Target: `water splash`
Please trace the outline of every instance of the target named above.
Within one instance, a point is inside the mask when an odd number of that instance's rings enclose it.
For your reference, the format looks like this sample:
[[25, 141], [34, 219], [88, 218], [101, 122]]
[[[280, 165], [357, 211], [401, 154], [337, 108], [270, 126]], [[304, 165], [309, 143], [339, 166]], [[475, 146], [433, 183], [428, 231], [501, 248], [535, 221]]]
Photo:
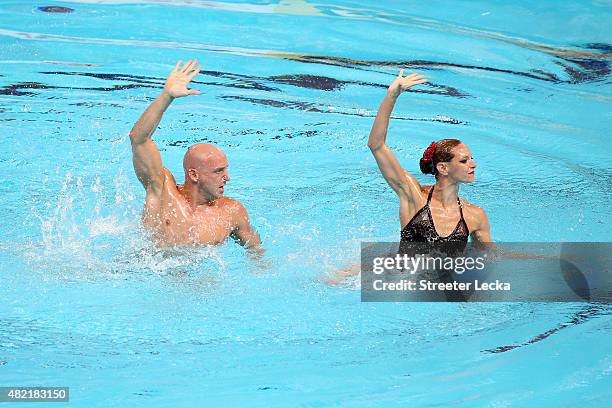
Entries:
[[129, 186], [127, 176], [120, 172], [112, 178], [113, 184], [105, 182], [102, 176], [96, 175], [89, 186], [84, 186], [83, 179], [69, 172], [64, 175], [60, 190], [56, 197], [43, 203], [35, 202], [30, 210], [40, 225], [40, 241], [32, 241], [26, 245], [25, 260], [45, 276], [71, 280], [124, 279], [128, 276], [165, 275], [218, 276], [226, 271], [228, 262], [222, 249], [206, 247], [190, 247], [166, 249], [157, 249], [141, 226], [139, 211], [132, 204], [136, 199]]

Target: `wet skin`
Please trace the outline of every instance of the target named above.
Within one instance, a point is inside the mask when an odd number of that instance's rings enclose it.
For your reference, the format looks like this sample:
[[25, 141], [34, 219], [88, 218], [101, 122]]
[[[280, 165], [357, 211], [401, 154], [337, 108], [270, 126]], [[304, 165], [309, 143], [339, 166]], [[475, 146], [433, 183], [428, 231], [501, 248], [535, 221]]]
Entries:
[[183, 160], [185, 182], [179, 185], [170, 171], [163, 166], [159, 150], [151, 137], [159, 124], [165, 111], [176, 98], [199, 94], [200, 92], [186, 87], [201, 70], [194, 59], [183, 64], [179, 61], [168, 77], [162, 92], [145, 111], [131, 130], [130, 135], [135, 173], [146, 191], [143, 219], [144, 226], [150, 230], [155, 241], [160, 245], [216, 245], [231, 237], [247, 248], [256, 250], [260, 249], [260, 237], [251, 227], [246, 209], [240, 202], [224, 196], [225, 186], [230, 179], [228, 171], [229, 164], [225, 152], [213, 145], [199, 142], [188, 149]]

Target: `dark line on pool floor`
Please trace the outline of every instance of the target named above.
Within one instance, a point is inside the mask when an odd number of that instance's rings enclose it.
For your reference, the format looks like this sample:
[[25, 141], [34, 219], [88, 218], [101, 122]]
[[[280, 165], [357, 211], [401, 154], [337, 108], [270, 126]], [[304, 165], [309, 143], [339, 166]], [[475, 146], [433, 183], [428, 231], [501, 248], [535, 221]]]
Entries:
[[[264, 84], [266, 82], [275, 84], [288, 85], [309, 89], [327, 91], [335, 91], [343, 89], [348, 85], [355, 85], [387, 89], [388, 84], [383, 84], [360, 81], [339, 80], [331, 77], [306, 74], [291, 74], [266, 77], [238, 75], [230, 72], [210, 71], [200, 71], [204, 77], [213, 77], [226, 79], [233, 82], [223, 83], [206, 81], [192, 81], [193, 85], [203, 84], [207, 86], [219, 86], [244, 89], [254, 89], [264, 91], [281, 91], [276, 87]], [[91, 77], [106, 80], [130, 81], [134, 83], [160, 86], [164, 84], [165, 78], [109, 73], [72, 72], [52, 71], [44, 71], [40, 74], [55, 75], [69, 75]], [[460, 97], [470, 96], [453, 87], [430, 82], [426, 85], [427, 89], [409, 90], [413, 92]]]
[[[218, 98], [249, 102], [254, 104], [270, 106], [280, 108], [285, 108], [310, 112], [330, 114], [336, 114], [348, 116], [353, 116], [373, 118], [374, 114], [357, 113], [335, 110], [323, 109], [323, 105], [319, 105], [311, 103], [301, 102], [282, 101], [276, 100], [235, 96], [221, 96]], [[412, 118], [393, 116], [392, 119], [399, 120], [434, 122], [438, 122], [452, 124], [459, 124], [464, 125], [468, 123], [452, 118]]]
[[586, 48], [595, 49], [602, 52], [598, 54], [577, 51], [569, 52], [552, 48], [545, 50], [551, 57], [577, 65], [582, 71], [562, 62], [553, 60], [552, 61], [562, 67], [570, 78], [569, 80], [562, 80], [557, 75], [537, 69], [532, 69], [526, 72], [485, 66], [460, 64], [446, 62], [422, 60], [373, 61], [369, 60], [358, 60], [349, 58], [310, 54], [286, 55], [284, 59], [301, 62], [337, 66], [359, 70], [369, 70], [373, 67], [379, 67], [416, 68], [425, 70], [449, 67], [511, 74], [554, 83], [577, 83], [601, 79], [610, 74], [610, 56], [609, 51], [612, 47], [611, 45], [602, 43], [586, 44]]
[[482, 350], [481, 352], [486, 353], [496, 354], [505, 352], [539, 342], [563, 329], [583, 323], [607, 310], [608, 307], [601, 305], [592, 305], [586, 309], [575, 313], [571, 319], [567, 322], [559, 324], [558, 326], [536, 336], [524, 343], [517, 345], [511, 345], [501, 346], [491, 349]]
[[0, 95], [25, 96], [37, 95], [34, 92], [22, 91], [22, 89], [59, 89], [82, 90], [88, 90], [108, 92], [113, 91], [137, 88], [157, 88], [156, 86], [141, 84], [135, 84], [115, 85], [111, 87], [70, 87], [49, 85], [37, 82], [21, 82], [16, 84], [10, 85], [0, 88]]
[[[422, 60], [377, 61], [359, 60], [332, 56], [303, 54], [287, 56], [282, 58], [298, 62], [340, 66], [354, 70], [362, 70], [366, 68], [377, 68], [402, 67], [424, 70], [452, 68], [459, 68], [469, 70], [481, 70], [516, 75], [547, 82], [575, 84], [592, 81], [599, 81], [609, 76], [612, 71], [608, 54], [602, 53], [600, 57], [585, 57], [586, 54], [574, 53], [577, 55], [553, 55], [553, 62], [562, 68], [569, 76], [569, 80], [563, 80], [553, 73], [534, 68], [526, 72], [491, 67]], [[387, 88], [388, 84], [375, 83], [353, 80], [342, 80], [326, 76], [306, 74], [287, 74], [264, 77], [240, 75], [228, 72], [214, 71], [201, 71], [204, 77], [224, 78], [228, 82], [192, 81], [196, 85], [215, 86], [276, 92], [281, 91], [276, 85], [287, 85], [328, 92], [341, 90], [349, 85], [383, 88]], [[165, 78], [135, 75], [111, 73], [44, 71], [40, 74], [55, 75], [68, 75], [90, 77], [103, 80], [118, 81], [126, 81], [132, 83], [107, 87], [68, 87], [48, 85], [37, 82], [21, 82], [0, 88], [0, 95], [26, 96], [35, 94], [21, 89], [64, 89], [110, 91], [138, 88], [147, 88], [160, 87], [164, 82]], [[425, 86], [410, 92], [440, 95], [463, 98], [471, 95], [449, 86], [430, 82]], [[590, 44], [591, 47], [606, 51], [612, 47], [607, 44]], [[389, 74], [386, 70], [379, 73]]]
[[37, 9], [40, 11], [50, 13], [71, 13], [75, 10], [73, 9], [68, 7], [56, 6], [39, 6]]

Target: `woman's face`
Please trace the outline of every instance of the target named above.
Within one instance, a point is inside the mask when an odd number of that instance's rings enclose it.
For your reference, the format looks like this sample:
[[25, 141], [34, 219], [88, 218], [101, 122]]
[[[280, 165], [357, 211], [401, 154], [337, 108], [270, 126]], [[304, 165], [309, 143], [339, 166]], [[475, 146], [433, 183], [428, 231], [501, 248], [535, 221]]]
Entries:
[[471, 152], [465, 144], [461, 143], [453, 148], [451, 151], [453, 158], [451, 161], [443, 163], [439, 163], [438, 171], [440, 174], [448, 176], [457, 182], [470, 183], [475, 180], [475, 174], [476, 163], [472, 156]]

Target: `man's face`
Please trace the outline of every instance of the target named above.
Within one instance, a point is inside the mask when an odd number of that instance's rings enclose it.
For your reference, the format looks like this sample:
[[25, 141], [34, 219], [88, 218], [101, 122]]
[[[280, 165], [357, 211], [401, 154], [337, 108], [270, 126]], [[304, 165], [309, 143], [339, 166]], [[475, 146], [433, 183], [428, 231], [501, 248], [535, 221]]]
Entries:
[[226, 184], [230, 179], [228, 167], [229, 165], [227, 158], [222, 152], [217, 152], [201, 162], [197, 169], [198, 177], [198, 189], [202, 195], [210, 197], [214, 199], [222, 197], [224, 194], [224, 189]]

